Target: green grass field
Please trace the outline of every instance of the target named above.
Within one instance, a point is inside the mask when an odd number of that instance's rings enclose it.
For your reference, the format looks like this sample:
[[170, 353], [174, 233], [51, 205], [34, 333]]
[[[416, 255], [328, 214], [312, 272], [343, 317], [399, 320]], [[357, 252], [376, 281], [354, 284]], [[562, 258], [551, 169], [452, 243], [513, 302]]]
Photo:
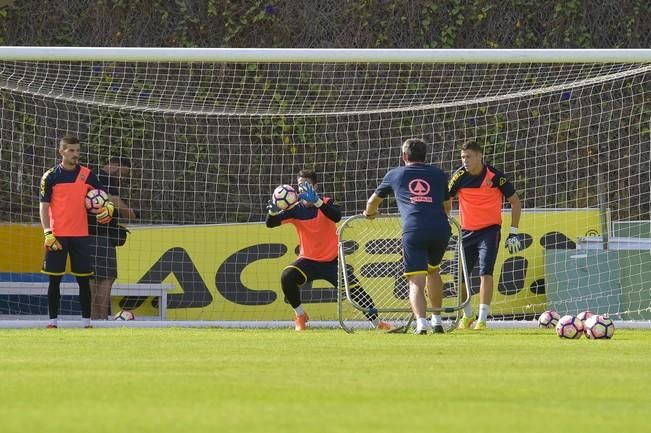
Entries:
[[290, 432], [540, 432], [581, 431], [648, 432], [651, 401], [651, 331], [618, 330], [612, 341], [561, 341], [549, 330], [491, 330], [480, 334], [471, 332], [421, 336], [396, 335], [365, 331], [349, 335], [337, 330], [311, 330], [301, 334], [285, 330], [156, 329], [76, 329], [0, 330], [0, 433], [25, 432]]

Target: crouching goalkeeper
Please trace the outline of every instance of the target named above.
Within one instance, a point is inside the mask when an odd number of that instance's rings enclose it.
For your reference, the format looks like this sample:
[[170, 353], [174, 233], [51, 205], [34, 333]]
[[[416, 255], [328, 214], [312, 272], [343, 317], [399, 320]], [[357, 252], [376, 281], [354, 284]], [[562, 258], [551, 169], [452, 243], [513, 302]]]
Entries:
[[[282, 270], [281, 284], [284, 295], [295, 312], [295, 331], [304, 331], [309, 318], [301, 303], [300, 286], [308, 282], [320, 279], [328, 280], [336, 289], [338, 285], [338, 240], [336, 224], [341, 220], [341, 211], [331, 198], [325, 196], [321, 198], [318, 194], [317, 173], [311, 170], [301, 170], [298, 175], [300, 198], [298, 203], [283, 212], [270, 201], [266, 223], [267, 227], [272, 228], [287, 223], [294, 224], [299, 238], [300, 250], [298, 259]], [[363, 308], [371, 309], [375, 306], [373, 300], [363, 289], [355, 277], [350, 272], [347, 277], [351, 283], [351, 298]], [[391, 329], [392, 325], [378, 319], [377, 314], [365, 313], [376, 329]]]

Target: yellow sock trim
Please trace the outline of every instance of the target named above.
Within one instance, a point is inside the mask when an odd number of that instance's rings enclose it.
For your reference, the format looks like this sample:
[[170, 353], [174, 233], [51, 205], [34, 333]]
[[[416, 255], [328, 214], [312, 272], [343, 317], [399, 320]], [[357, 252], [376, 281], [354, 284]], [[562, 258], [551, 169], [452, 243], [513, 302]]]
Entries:
[[410, 272], [402, 274], [405, 276], [421, 275], [425, 275], [429, 273], [428, 271], [413, 271], [415, 272]]

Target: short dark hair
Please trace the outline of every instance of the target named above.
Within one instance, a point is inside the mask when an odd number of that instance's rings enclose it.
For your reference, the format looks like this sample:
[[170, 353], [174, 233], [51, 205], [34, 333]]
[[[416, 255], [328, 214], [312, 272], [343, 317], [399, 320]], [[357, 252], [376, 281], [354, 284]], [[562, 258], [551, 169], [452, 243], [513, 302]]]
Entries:
[[131, 168], [131, 163], [129, 158], [119, 156], [115, 156], [110, 158], [108, 162], [112, 164], [118, 165], [124, 167]]
[[62, 137], [59, 143], [58, 147], [61, 148], [61, 147], [73, 144], [80, 144], [80, 142], [78, 138], [74, 136], [70, 135], [65, 135], [67, 136]]
[[303, 169], [299, 171], [298, 176], [301, 177], [310, 179], [312, 184], [317, 184], [318, 182], [317, 178], [317, 174], [315, 170]]
[[479, 153], [483, 153], [481, 146], [474, 140], [472, 140], [467, 142], [462, 145], [462, 151], [464, 151], [471, 150]]
[[424, 140], [416, 138], [408, 139], [403, 143], [402, 148], [402, 152], [406, 155], [409, 162], [425, 162], [426, 157], [427, 153], [427, 145]]

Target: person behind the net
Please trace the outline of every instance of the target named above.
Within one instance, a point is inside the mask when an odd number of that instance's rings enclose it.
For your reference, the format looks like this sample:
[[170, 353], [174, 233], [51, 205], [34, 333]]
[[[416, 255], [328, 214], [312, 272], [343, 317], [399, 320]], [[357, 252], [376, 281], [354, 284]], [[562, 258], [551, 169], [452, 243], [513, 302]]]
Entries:
[[475, 330], [485, 329], [493, 292], [493, 273], [501, 237], [502, 211], [504, 197], [511, 205], [511, 226], [504, 247], [512, 254], [520, 251], [521, 245], [518, 236], [518, 229], [521, 212], [521, 203], [515, 188], [504, 173], [492, 166], [484, 163], [482, 148], [476, 141], [469, 141], [462, 145], [461, 154], [462, 166], [450, 177], [449, 192], [451, 197], [458, 196], [462, 233], [462, 241], [465, 257], [465, 272], [470, 275], [475, 264], [479, 262], [480, 288], [480, 301], [478, 317], [474, 315], [469, 303], [465, 306], [463, 316], [459, 324], [459, 329], [469, 329], [476, 320]]
[[114, 218], [107, 224], [100, 224], [93, 214], [88, 215], [89, 232], [91, 236], [91, 261], [94, 274], [91, 279], [91, 320], [106, 320], [110, 313], [111, 289], [117, 277], [117, 256], [115, 240], [119, 225], [118, 220], [123, 218], [129, 220], [137, 219], [137, 215], [120, 196], [120, 182], [130, 174], [131, 164], [128, 158], [120, 157], [111, 157], [108, 161], [97, 173], [98, 181], [105, 186], [105, 190], [114, 206], [115, 210]]
[[[438, 167], [425, 163], [427, 154], [427, 144], [421, 139], [413, 138], [405, 141], [402, 145], [402, 159], [406, 165], [390, 170], [367, 202], [364, 215], [371, 220], [376, 216], [380, 205], [390, 192], [394, 193], [401, 218], [404, 273], [409, 282], [409, 297], [412, 311], [416, 319], [416, 334], [426, 334], [431, 325], [433, 333], [444, 333], [441, 315], [443, 281], [439, 273], [439, 267], [451, 236], [451, 231], [448, 219], [450, 204], [447, 187], [448, 181], [447, 175]], [[428, 293], [434, 311], [430, 323], [426, 317], [425, 288]]]
[[[272, 228], [288, 223], [293, 224], [298, 234], [300, 247], [298, 259], [282, 270], [281, 284], [286, 300], [295, 311], [295, 330], [300, 331], [305, 330], [309, 317], [301, 302], [300, 287], [308, 282], [320, 279], [326, 280], [338, 289], [338, 240], [336, 223], [341, 220], [342, 214], [340, 209], [331, 198], [326, 196], [320, 197], [318, 193], [318, 180], [316, 171], [304, 169], [298, 173], [299, 196], [300, 200], [293, 206], [282, 212], [271, 200], [267, 207], [268, 212], [266, 220], [267, 227]], [[351, 298], [362, 307], [369, 310], [374, 310], [374, 302], [370, 295], [365, 292], [353, 274], [349, 272], [347, 276], [350, 283]], [[393, 325], [379, 319], [376, 313], [366, 313], [366, 316], [376, 329], [391, 330]]]
[[[65, 136], [59, 141], [58, 150], [62, 162], [44, 173], [40, 182], [39, 199], [39, 214], [44, 233], [44, 244], [46, 249], [42, 272], [49, 275], [48, 298], [49, 321], [47, 328], [58, 328], [58, 314], [60, 299], [60, 283], [65, 271], [67, 257], [70, 257], [71, 273], [75, 276], [79, 286], [79, 296], [83, 327], [91, 328], [91, 296], [88, 278], [92, 275], [90, 256], [90, 245], [85, 198], [87, 192], [91, 189], [105, 189], [90, 169], [79, 164], [80, 152], [80, 143], [77, 137]], [[99, 223], [106, 224], [111, 220], [114, 208], [112, 202], [107, 202], [95, 216]]]

